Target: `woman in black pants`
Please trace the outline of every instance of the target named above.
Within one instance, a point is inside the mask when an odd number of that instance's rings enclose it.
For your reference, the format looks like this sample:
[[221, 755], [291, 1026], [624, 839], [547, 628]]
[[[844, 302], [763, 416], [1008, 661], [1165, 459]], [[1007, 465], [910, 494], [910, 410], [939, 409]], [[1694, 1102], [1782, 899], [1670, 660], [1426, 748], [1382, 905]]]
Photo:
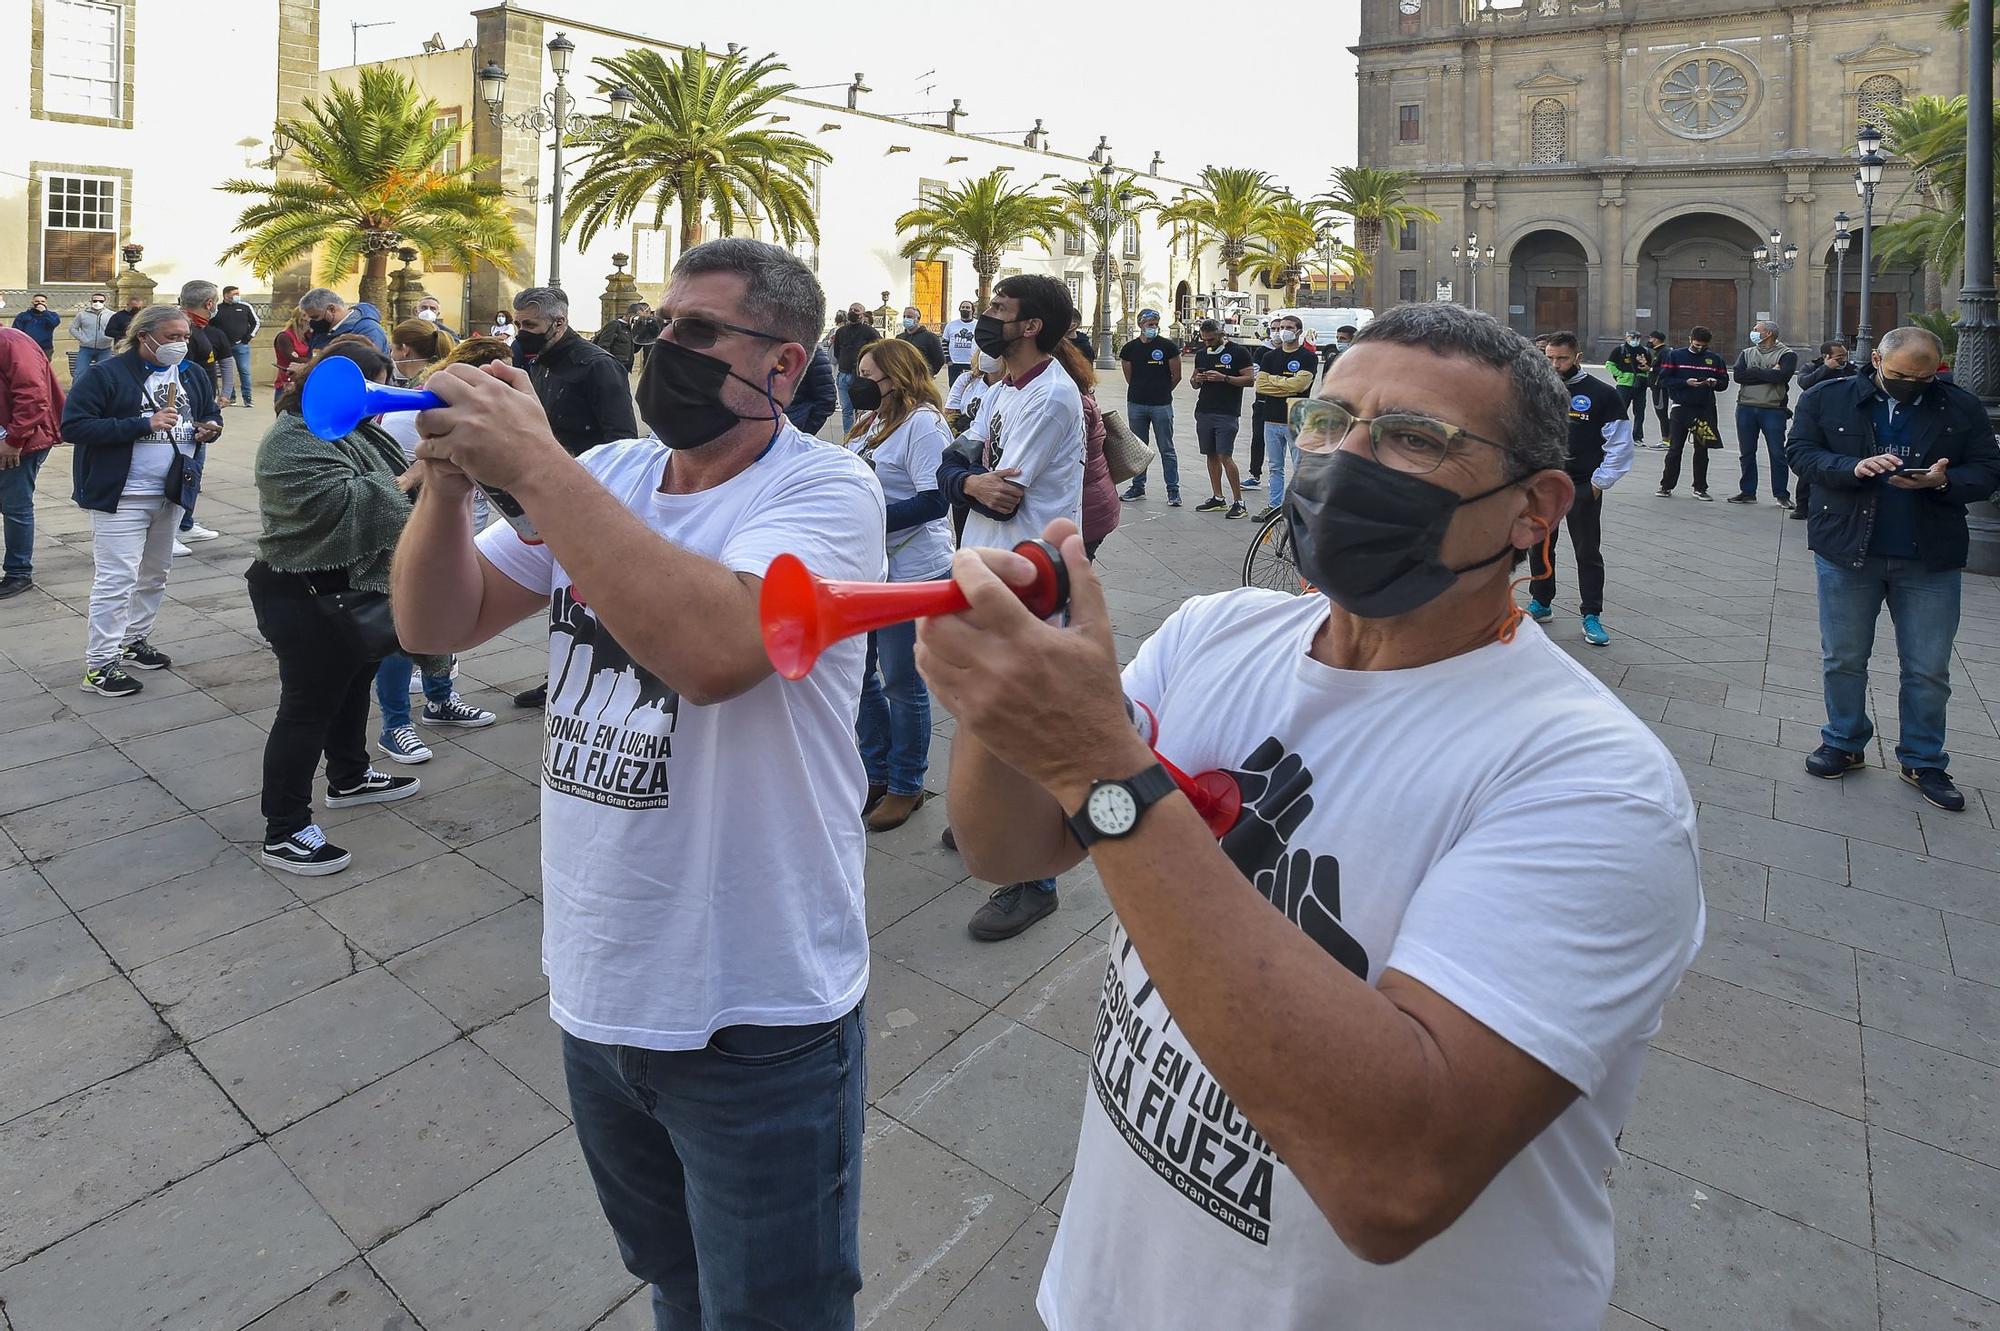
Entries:
[[322, 441], [308, 430], [299, 411], [303, 388], [320, 366], [335, 358], [350, 360], [373, 382], [389, 382], [392, 363], [365, 339], [348, 335], [329, 344], [277, 402], [277, 417], [259, 447], [255, 470], [262, 521], [258, 557], [245, 574], [257, 625], [279, 659], [280, 702], [265, 748], [261, 807], [266, 823], [261, 861], [274, 869], [309, 876], [332, 874], [348, 866], [350, 853], [327, 842], [311, 813], [313, 778], [324, 753], [328, 782], [324, 805], [333, 808], [398, 800], [418, 793], [418, 779], [373, 771], [366, 753], [370, 690], [382, 653], [364, 651], [320, 599], [338, 591], [387, 594], [390, 556], [411, 509], [408, 493], [418, 473], [408, 467], [401, 444], [368, 421], [338, 441]]

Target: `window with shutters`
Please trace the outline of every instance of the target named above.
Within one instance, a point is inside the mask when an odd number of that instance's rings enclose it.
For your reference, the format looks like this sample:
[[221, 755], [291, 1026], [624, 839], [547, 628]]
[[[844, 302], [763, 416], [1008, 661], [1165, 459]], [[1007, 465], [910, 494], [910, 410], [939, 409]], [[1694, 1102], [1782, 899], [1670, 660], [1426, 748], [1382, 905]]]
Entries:
[[1123, 224], [1122, 237], [1122, 253], [1124, 258], [1136, 258], [1140, 256], [1139, 231], [1137, 219], [1129, 219]]
[[1398, 105], [1398, 141], [1402, 143], [1417, 143], [1422, 141], [1421, 116], [1421, 106], [1416, 104]]
[[38, 114], [54, 118], [76, 118], [116, 123], [124, 122], [126, 109], [125, 8], [114, 0], [43, 0], [39, 17], [42, 27]]
[[1070, 274], [1065, 276], [1064, 281], [1073, 308], [1082, 311], [1084, 278], [1077, 274]]
[[43, 176], [42, 283], [107, 283], [115, 278], [117, 269], [118, 180], [107, 177], [51, 174]]
[[1903, 105], [1905, 94], [1904, 84], [1898, 77], [1885, 74], [1877, 74], [1862, 80], [1857, 88], [1857, 120], [1882, 129], [1888, 110]]
[[[442, 111], [432, 119], [434, 132], [442, 132], [457, 129], [463, 121], [460, 108], [452, 108]], [[436, 163], [437, 169], [443, 172], [456, 171], [461, 163], [462, 139], [445, 149]]]
[[1085, 254], [1085, 239], [1081, 230], [1074, 227], [1069, 227], [1064, 230], [1063, 243], [1063, 254], [1071, 256], [1078, 256]]
[[1398, 251], [1413, 252], [1419, 249], [1420, 241], [1417, 221], [1412, 220], [1402, 222], [1398, 235]]
[[1122, 279], [1122, 308], [1129, 311], [1138, 308], [1140, 282], [1135, 278]]
[[1418, 273], [1412, 269], [1404, 269], [1398, 271], [1398, 300], [1404, 302], [1415, 302], [1418, 297]]
[[1530, 113], [1531, 162], [1535, 164], [1553, 164], [1566, 162], [1569, 150], [1567, 109], [1558, 98], [1542, 98], [1535, 102]]

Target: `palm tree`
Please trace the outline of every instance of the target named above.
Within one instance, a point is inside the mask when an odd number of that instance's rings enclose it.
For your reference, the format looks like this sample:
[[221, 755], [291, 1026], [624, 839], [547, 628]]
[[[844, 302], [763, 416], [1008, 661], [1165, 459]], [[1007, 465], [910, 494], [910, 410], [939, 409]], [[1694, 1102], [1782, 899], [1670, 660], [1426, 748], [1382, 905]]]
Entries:
[[1407, 202], [1406, 192], [1416, 179], [1412, 172], [1364, 167], [1341, 167], [1334, 171], [1331, 191], [1318, 200], [1326, 211], [1351, 217], [1354, 227], [1354, 247], [1371, 265], [1381, 249], [1386, 235], [1412, 221], [1434, 223], [1440, 219], [1433, 210]]
[[[1971, 7], [1971, 0], [1954, 0], [1943, 16], [1942, 24], [1947, 29], [1962, 32], [1969, 26]], [[2000, 29], [1996, 29], [1994, 52], [1994, 58], [2000, 61]], [[2000, 3], [1996, 3], [1996, 11], [2000, 11]]]
[[1305, 263], [1320, 246], [1318, 230], [1323, 206], [1315, 202], [1301, 202], [1286, 195], [1271, 206], [1258, 234], [1251, 239], [1245, 254], [1248, 271], [1268, 286], [1285, 288], [1285, 307], [1296, 306], [1298, 289], [1305, 272]]
[[1097, 245], [1093, 269], [1099, 297], [1092, 310], [1108, 313], [1110, 292], [1107, 284], [1112, 267], [1111, 246], [1114, 240], [1105, 223], [1107, 217], [1122, 214], [1133, 219], [1157, 207], [1157, 194], [1138, 184], [1135, 172], [1117, 173], [1094, 172], [1080, 180], [1061, 181], [1057, 186], [1068, 229], [1092, 237]]
[[1271, 206], [1281, 198], [1269, 173], [1245, 168], [1220, 168], [1209, 166], [1202, 170], [1197, 186], [1159, 212], [1161, 221], [1191, 224], [1199, 235], [1217, 244], [1230, 291], [1239, 289], [1247, 250], [1252, 239], [1260, 234]]
[[732, 234], [739, 218], [763, 217], [787, 243], [802, 235], [818, 241], [813, 169], [832, 160], [830, 154], [801, 135], [765, 125], [769, 104], [797, 86], [772, 78], [787, 67], [768, 54], [751, 62], [740, 51], [714, 58], [703, 48], [683, 48], [674, 64], [652, 48], [641, 48], [598, 60], [600, 92], [622, 86], [634, 95], [633, 111], [622, 133], [610, 139], [578, 141], [586, 156], [580, 178], [565, 205], [561, 226], [579, 228], [578, 241], [586, 245], [606, 226], [620, 226], [651, 203], [651, 224], [659, 227], [678, 205], [681, 252], [701, 242], [704, 216], [713, 216], [722, 235]]
[[302, 164], [302, 174], [269, 181], [233, 179], [217, 187], [227, 193], [261, 197], [242, 211], [234, 228], [241, 238], [220, 257], [247, 259], [257, 276], [267, 278], [319, 249], [321, 282], [332, 284], [347, 276], [359, 256], [364, 263], [360, 298], [380, 305], [385, 301], [389, 258], [398, 247], [414, 247], [431, 264], [461, 269], [481, 260], [512, 275], [512, 255], [520, 243], [498, 184], [475, 179], [495, 164], [490, 158], [467, 157], [450, 170], [439, 163], [467, 132], [465, 126], [438, 127], [439, 105], [397, 71], [364, 67], [358, 89], [335, 87], [323, 99], [305, 99], [303, 117], [280, 121], [278, 128]]
[[[1888, 111], [1883, 126], [1888, 146], [1907, 162], [1914, 174], [1910, 191], [1919, 207], [1914, 215], [1880, 227], [1873, 243], [1880, 260], [1917, 263], [1925, 267], [1925, 305], [1931, 310], [1943, 309], [1943, 284], [1961, 260], [1964, 235], [1968, 109], [1966, 98], [1917, 97]], [[2000, 140], [1996, 140], [1996, 162], [2000, 162]], [[1996, 126], [2000, 126], [2000, 111], [1995, 114]]]
[[898, 234], [911, 233], [900, 251], [906, 259], [934, 259], [942, 250], [953, 249], [968, 253], [978, 278], [980, 308], [987, 304], [1003, 252], [1032, 239], [1046, 243], [1062, 229], [1065, 214], [1063, 201], [1035, 193], [1031, 187], [1009, 187], [1004, 168], [934, 193], [895, 219]]

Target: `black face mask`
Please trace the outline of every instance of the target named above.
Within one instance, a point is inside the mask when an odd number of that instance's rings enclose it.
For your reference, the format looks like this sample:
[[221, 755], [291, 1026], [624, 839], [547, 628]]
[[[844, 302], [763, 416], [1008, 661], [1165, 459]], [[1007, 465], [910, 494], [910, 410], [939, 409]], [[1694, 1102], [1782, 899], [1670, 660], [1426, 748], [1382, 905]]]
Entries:
[[1930, 378], [1916, 379], [1890, 379], [1878, 372], [1878, 382], [1883, 392], [1900, 405], [1908, 405], [1924, 392], [1934, 380]]
[[531, 332], [523, 329], [516, 331], [513, 345], [517, 352], [524, 357], [537, 356], [546, 349], [549, 339], [545, 332]]
[[1583, 372], [1580, 363], [1571, 366], [1568, 370], [1559, 372], [1559, 377], [1566, 382], [1572, 380]]
[[316, 333], [323, 334], [330, 332], [335, 323], [329, 319], [312, 318], [308, 320], [310, 328]]
[[[698, 448], [720, 437], [741, 420], [773, 420], [773, 440], [783, 418], [767, 383], [760, 386], [736, 374], [725, 361], [663, 339], [655, 345], [635, 395], [640, 416], [665, 444], [674, 449]], [[722, 402], [723, 381], [732, 377], [765, 395], [771, 407], [771, 416], [743, 416]], [[864, 381], [857, 375], [849, 391]]]
[[864, 411], [876, 411], [882, 403], [882, 395], [879, 383], [857, 373], [850, 382], [849, 389], [850, 402], [857, 409]]
[[1443, 564], [1438, 555], [1456, 510], [1513, 487], [1513, 480], [1469, 497], [1358, 454], [1344, 451], [1300, 454], [1285, 500], [1286, 521], [1305, 577], [1343, 609], [1363, 618], [1391, 618], [1412, 612], [1446, 592], [1461, 575], [1512, 556], [1512, 544], [1489, 557], [1456, 569]]
[[1007, 337], [1006, 332], [1009, 322], [992, 315], [982, 314], [976, 321], [973, 335], [976, 348], [983, 354], [996, 360], [1003, 359], [1008, 348], [1017, 338]]

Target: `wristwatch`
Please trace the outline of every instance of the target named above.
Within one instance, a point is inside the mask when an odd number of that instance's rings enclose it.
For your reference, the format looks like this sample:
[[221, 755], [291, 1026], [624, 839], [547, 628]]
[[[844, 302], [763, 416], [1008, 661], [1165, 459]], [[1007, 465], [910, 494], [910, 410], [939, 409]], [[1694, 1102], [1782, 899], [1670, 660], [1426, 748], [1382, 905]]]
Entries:
[[1098, 840], [1123, 838], [1135, 831], [1145, 810], [1177, 789], [1173, 778], [1156, 762], [1127, 780], [1100, 780], [1093, 783], [1082, 810], [1065, 820], [1081, 846], [1087, 848]]

